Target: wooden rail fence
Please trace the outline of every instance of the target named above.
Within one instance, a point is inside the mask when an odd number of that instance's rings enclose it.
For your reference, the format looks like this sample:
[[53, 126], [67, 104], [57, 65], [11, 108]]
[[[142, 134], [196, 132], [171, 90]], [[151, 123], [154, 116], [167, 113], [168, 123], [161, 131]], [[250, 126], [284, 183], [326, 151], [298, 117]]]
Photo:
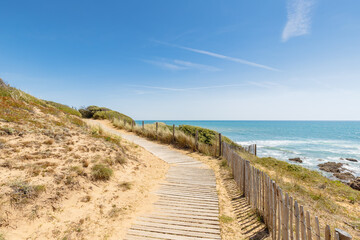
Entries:
[[232, 170], [234, 179], [248, 202], [263, 219], [268, 228], [273, 240], [318, 240], [322, 239], [329, 240], [349, 240], [353, 238], [346, 232], [335, 228], [332, 233], [328, 223], [323, 230], [320, 230], [319, 220], [317, 216], [313, 218], [309, 212], [295, 200], [285, 192], [265, 173], [251, 165], [249, 161], [242, 158], [237, 154], [233, 147], [225, 142], [221, 143], [222, 155], [227, 161]]

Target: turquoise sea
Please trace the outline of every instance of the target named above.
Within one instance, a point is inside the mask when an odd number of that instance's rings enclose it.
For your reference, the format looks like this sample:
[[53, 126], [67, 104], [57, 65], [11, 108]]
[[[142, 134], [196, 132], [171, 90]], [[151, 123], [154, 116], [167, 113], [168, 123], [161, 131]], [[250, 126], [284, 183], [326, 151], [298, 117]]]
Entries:
[[[345, 163], [344, 167], [350, 171], [356, 176], [360, 176], [360, 121], [181, 121], [157, 120], [155, 121], [145, 121], [145, 123], [162, 122], [171, 125], [173, 124], [178, 125], [187, 124], [212, 129], [220, 132], [234, 141], [242, 145], [248, 145], [256, 142], [258, 149], [258, 155], [262, 157], [274, 157], [281, 160], [288, 161], [288, 158], [299, 157], [304, 161], [302, 165], [311, 169], [318, 169], [317, 164], [329, 161]], [[352, 162], [340, 159], [342, 158], [354, 158], [359, 160], [359, 162]], [[141, 125], [141, 120], [136, 122]]]

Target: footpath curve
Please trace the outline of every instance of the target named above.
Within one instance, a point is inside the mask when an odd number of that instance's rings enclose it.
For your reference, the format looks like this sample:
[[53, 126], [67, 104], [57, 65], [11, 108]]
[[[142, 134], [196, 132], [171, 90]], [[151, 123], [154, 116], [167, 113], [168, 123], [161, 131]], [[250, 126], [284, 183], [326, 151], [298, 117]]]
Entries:
[[99, 125], [106, 131], [119, 136], [142, 147], [164, 161], [170, 164], [170, 167], [166, 177], [165, 181], [155, 193], [159, 198], [154, 204], [155, 208], [152, 213], [138, 217], [136, 221], [127, 232], [125, 240], [147, 240], [162, 239], [175, 240], [220, 239], [219, 208], [218, 196], [216, 189], [216, 179], [212, 170], [205, 164], [191, 157], [170, 149], [166, 146], [156, 143], [134, 135], [120, 133], [119, 131], [112, 129], [97, 121], [91, 121], [91, 123]]

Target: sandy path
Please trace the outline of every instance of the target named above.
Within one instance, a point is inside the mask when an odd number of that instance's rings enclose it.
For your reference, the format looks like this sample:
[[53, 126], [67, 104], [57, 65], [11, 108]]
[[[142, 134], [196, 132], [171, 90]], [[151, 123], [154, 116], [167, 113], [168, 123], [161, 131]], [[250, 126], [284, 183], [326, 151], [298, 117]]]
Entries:
[[125, 239], [129, 240], [146, 239], [171, 239], [175, 240], [198, 239], [221, 239], [220, 235], [219, 212], [219, 202], [216, 187], [216, 180], [213, 171], [205, 164], [193, 158], [186, 155], [170, 149], [166, 146], [155, 143], [134, 135], [121, 133], [104, 122], [91, 120], [91, 123], [100, 125], [104, 130], [113, 134], [118, 135], [144, 148], [161, 159], [170, 164], [168, 173], [164, 182], [156, 193], [159, 198], [154, 205], [154, 211], [149, 214], [139, 217], [128, 231]]

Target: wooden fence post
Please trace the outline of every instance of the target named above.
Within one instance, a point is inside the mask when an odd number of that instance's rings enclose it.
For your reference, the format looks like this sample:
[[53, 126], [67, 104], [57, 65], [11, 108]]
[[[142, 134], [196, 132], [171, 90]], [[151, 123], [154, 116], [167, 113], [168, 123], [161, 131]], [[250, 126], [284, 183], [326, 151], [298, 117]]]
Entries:
[[172, 132], [173, 136], [173, 142], [175, 142], [175, 124], [173, 124], [173, 128]]
[[[216, 153], [217, 147], [214, 143], [215, 155], [224, 157], [231, 168], [235, 182], [243, 194], [247, 203], [259, 214], [263, 217], [264, 221], [270, 232], [273, 240], [320, 240], [320, 229], [318, 216], [314, 218], [315, 222], [311, 220], [311, 216], [309, 211], [305, 211], [303, 206], [300, 206], [297, 201], [290, 196], [285, 192], [283, 193], [280, 187], [265, 173], [251, 165], [249, 161], [240, 157], [234, 149], [228, 144], [222, 141], [222, 136], [219, 132], [219, 154]], [[332, 235], [329, 225], [325, 226], [325, 240], [334, 240], [332, 237], [339, 240], [353, 240], [352, 236], [340, 229], [335, 229]], [[257, 154], [256, 144], [254, 144], [244, 149], [247, 151]], [[195, 143], [197, 150], [199, 138], [197, 129], [195, 135]], [[174, 134], [174, 124], [173, 126], [173, 136]], [[312, 222], [315, 225], [311, 226]]]
[[325, 240], [331, 240], [331, 233], [330, 226], [328, 225], [326, 225], [325, 230]]
[[307, 232], [307, 238], [308, 240], [312, 240], [312, 233], [310, 215], [309, 211], [306, 211], [306, 216]]
[[144, 131], [144, 121], [142, 121], [142, 128]]
[[131, 125], [132, 130], [133, 130], [134, 124], [134, 120], [133, 122], [132, 120]]
[[198, 149], [198, 130], [196, 130], [195, 135], [195, 148], [197, 152]]
[[304, 211], [303, 206], [300, 206], [300, 217], [301, 221], [300, 219], [301, 223], [300, 221], [301, 227], [301, 232], [302, 240], [307, 240], [306, 233], [306, 228], [305, 215]]
[[254, 155], [257, 156], [257, 146], [258, 145], [254, 144]]
[[320, 240], [320, 230], [318, 217], [316, 215], [315, 220], [315, 238], [316, 240]]
[[336, 232], [339, 236], [339, 240], [351, 240], [352, 238], [352, 236], [348, 233], [340, 229], [335, 228], [335, 234]]
[[294, 198], [290, 197], [290, 205], [289, 203], [290, 207], [289, 205], [290, 211], [290, 224], [289, 222], [290, 228], [289, 227], [290, 234], [290, 240], [293, 240], [294, 239], [293, 232], [293, 214], [294, 216], [293, 211], [293, 199]]
[[156, 136], [158, 132], [158, 122], [156, 122]]
[[222, 137], [220, 132], [219, 134], [219, 157], [223, 156], [222, 155]]
[[295, 201], [295, 232], [296, 240], [300, 240], [300, 236], [299, 221], [300, 223], [299, 209], [297, 201]]

